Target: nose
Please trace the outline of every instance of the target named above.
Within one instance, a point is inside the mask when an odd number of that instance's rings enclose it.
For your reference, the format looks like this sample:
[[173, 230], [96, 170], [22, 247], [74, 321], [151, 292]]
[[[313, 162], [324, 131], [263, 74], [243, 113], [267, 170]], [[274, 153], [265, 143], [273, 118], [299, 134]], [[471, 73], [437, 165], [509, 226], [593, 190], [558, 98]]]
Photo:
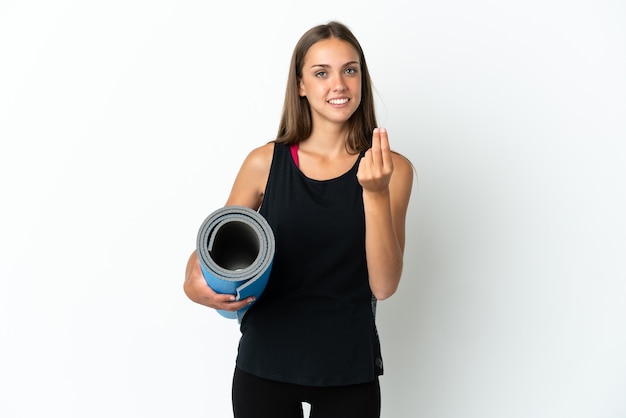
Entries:
[[340, 92], [345, 90], [346, 89], [346, 85], [344, 80], [342, 76], [342, 74], [336, 74], [333, 79], [333, 91], [336, 92]]

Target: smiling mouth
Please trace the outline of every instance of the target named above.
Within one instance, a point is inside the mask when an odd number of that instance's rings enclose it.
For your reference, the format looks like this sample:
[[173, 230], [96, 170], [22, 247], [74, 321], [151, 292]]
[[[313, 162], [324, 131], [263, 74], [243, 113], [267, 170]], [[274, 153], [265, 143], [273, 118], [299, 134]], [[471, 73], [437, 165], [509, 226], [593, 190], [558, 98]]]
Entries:
[[342, 99], [332, 99], [328, 101], [330, 104], [337, 105], [341, 105], [346, 103], [350, 100], [348, 98], [344, 98]]

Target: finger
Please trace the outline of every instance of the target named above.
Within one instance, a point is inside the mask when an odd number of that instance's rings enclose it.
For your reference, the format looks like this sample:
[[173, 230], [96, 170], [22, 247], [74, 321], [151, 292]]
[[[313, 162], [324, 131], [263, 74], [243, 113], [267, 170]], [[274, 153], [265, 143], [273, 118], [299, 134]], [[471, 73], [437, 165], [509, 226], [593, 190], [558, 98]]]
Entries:
[[359, 163], [359, 168], [364, 167], [362, 168], [367, 168], [368, 165], [371, 164], [372, 160], [372, 150], [371, 148], [367, 150], [366, 150], [364, 154]]
[[357, 172], [357, 179], [361, 180], [365, 178], [368, 174], [371, 164], [372, 157], [371, 156], [371, 149], [368, 149], [364, 154], [359, 163], [358, 169]]
[[389, 143], [387, 130], [384, 128], [380, 128], [379, 132], [380, 140], [381, 153], [382, 163], [385, 168], [392, 168], [393, 166], [391, 151]]
[[375, 128], [373, 132], [372, 141], [371, 153], [372, 157], [371, 161], [374, 167], [381, 167], [382, 163], [381, 146], [381, 133], [379, 128]]
[[225, 294], [217, 293], [211, 289], [211, 293], [213, 294], [213, 299], [216, 303], [223, 304], [236, 304], [243, 303], [245, 304], [255, 300], [253, 296], [241, 300], [237, 300], [236, 295], [229, 294]]
[[249, 297], [241, 300], [236, 300], [236, 297], [233, 295], [228, 295], [217, 293], [215, 293], [214, 303], [217, 309], [221, 309], [227, 311], [237, 311], [242, 308], [250, 304], [255, 300], [254, 296]]
[[380, 149], [380, 129], [378, 128], [374, 128], [372, 136], [372, 144], [371, 148], [372, 150], [376, 150]]
[[236, 301], [236, 296], [234, 295], [217, 293], [211, 289], [212, 297], [215, 303], [224, 304], [231, 303]]
[[226, 301], [219, 306], [221, 306], [219, 309], [230, 311], [236, 311], [241, 309], [254, 302], [255, 298], [253, 297], [248, 297], [248, 298], [238, 301], [234, 301], [230, 300]]

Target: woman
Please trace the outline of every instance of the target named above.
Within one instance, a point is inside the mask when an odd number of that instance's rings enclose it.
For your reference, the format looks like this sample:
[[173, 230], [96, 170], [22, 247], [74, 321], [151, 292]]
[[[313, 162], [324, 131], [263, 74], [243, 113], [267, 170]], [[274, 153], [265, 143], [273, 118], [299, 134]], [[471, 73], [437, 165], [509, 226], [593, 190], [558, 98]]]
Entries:
[[[376, 127], [371, 81], [361, 46], [349, 29], [340, 23], [332, 22], [308, 30], [297, 43], [292, 57], [282, 118], [276, 140], [255, 149], [247, 156], [236, 178], [226, 204], [258, 209], [274, 230], [276, 250], [272, 272], [264, 293], [245, 315], [241, 324], [241, 337], [233, 382], [233, 407], [236, 418], [260, 417], [293, 418], [302, 416], [301, 402], [311, 403], [311, 417], [380, 417], [380, 392], [378, 377], [384, 372], [375, 322], [375, 303], [392, 295], [397, 289], [402, 272], [406, 213], [412, 186], [413, 168], [406, 158], [390, 150], [387, 131]], [[235, 301], [232, 295], [216, 294], [205, 284], [195, 251], [188, 261], [184, 290], [190, 300], [217, 309], [236, 311], [254, 300]]]

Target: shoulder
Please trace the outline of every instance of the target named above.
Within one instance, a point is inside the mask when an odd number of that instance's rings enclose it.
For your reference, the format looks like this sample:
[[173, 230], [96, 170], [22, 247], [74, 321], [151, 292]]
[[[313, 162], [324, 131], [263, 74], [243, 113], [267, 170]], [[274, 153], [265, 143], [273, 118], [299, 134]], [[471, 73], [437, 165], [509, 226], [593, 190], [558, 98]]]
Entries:
[[391, 153], [394, 165], [397, 164], [406, 168], [408, 167], [412, 167], [412, 163], [410, 162], [408, 158], [396, 151], [391, 151]]
[[391, 152], [394, 169], [394, 174], [398, 180], [402, 180], [404, 182], [409, 182], [409, 184], [412, 184], [414, 172], [414, 167], [410, 160], [398, 152], [393, 151]]
[[258, 209], [261, 203], [269, 174], [273, 157], [274, 143], [271, 142], [254, 149], [248, 154], [237, 175], [228, 199], [225, 205], [238, 205]]
[[243, 163], [240, 171], [245, 174], [248, 181], [261, 181], [263, 189], [265, 187], [265, 183], [269, 174], [271, 168], [274, 152], [275, 145], [274, 142], [269, 142], [250, 151]]
[[413, 187], [414, 173], [414, 167], [410, 161], [404, 156], [392, 150], [393, 172], [389, 184], [392, 200], [395, 206], [402, 208], [406, 211]]
[[259, 170], [264, 172], [269, 170], [272, 162], [274, 150], [274, 142], [269, 142], [250, 151], [245, 160], [243, 164], [245, 168], [257, 171]]

